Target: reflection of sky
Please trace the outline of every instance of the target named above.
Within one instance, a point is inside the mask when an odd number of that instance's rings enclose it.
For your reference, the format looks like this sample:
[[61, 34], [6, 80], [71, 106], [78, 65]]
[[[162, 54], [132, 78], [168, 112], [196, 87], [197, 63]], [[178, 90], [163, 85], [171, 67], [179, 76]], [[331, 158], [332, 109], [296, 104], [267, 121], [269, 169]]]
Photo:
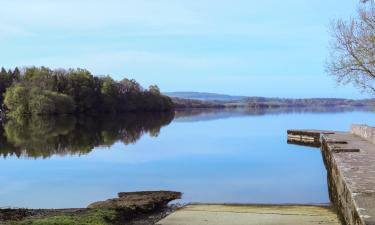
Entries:
[[27, 207], [81, 207], [97, 200], [101, 200], [115, 196], [117, 192], [124, 191], [157, 190], [164, 189], [184, 192], [183, 202], [225, 202], [248, 203], [327, 203], [328, 199], [325, 170], [319, 149], [286, 145], [286, 129], [291, 128], [307, 128], [348, 130], [351, 123], [364, 123], [368, 121], [375, 121], [375, 114], [367, 112], [350, 112], [348, 113], [322, 114], [286, 114], [259, 116], [248, 116], [196, 122], [173, 122], [168, 126], [163, 128], [157, 139], [145, 135], [136, 144], [125, 146], [119, 142], [110, 148], [97, 148], [88, 155], [63, 157], [55, 156], [45, 160], [7, 158], [0, 161], [0, 197], [2, 206]]

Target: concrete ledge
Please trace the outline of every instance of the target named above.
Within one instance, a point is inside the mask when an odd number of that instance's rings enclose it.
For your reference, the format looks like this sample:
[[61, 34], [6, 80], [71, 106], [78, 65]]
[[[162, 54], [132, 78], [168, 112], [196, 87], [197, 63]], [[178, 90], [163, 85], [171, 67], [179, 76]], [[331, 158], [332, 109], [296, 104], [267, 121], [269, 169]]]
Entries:
[[373, 127], [365, 125], [352, 125], [351, 132], [356, 135], [361, 137], [375, 144], [375, 127]]
[[284, 205], [187, 205], [187, 206], [173, 213], [164, 219], [155, 224], [160, 225], [339, 225], [341, 224], [335, 212], [330, 208], [322, 206]]
[[288, 143], [291, 144], [301, 145], [305, 146], [316, 147], [320, 147], [321, 143], [320, 139], [322, 134], [333, 134], [334, 132], [322, 130], [287, 130], [288, 138]]

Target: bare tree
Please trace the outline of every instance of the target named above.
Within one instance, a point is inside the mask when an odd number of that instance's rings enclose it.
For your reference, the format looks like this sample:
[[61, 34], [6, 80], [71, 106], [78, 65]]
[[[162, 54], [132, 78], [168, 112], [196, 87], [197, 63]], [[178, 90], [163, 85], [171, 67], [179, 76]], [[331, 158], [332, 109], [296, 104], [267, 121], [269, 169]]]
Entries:
[[375, 95], [375, 5], [374, 0], [362, 0], [362, 3], [359, 9], [357, 18], [353, 18], [348, 21], [338, 20], [333, 23], [331, 28], [332, 32], [333, 40], [329, 59], [327, 63], [327, 71], [331, 74], [336, 77], [337, 81], [344, 84], [353, 83], [364, 91], [368, 91]]

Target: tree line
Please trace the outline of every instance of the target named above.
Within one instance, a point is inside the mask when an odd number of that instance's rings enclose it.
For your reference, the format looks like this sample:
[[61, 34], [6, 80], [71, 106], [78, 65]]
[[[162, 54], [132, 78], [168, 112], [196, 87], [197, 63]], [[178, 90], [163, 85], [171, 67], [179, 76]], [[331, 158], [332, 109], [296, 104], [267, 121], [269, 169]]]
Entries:
[[40, 115], [63, 114], [84, 113], [88, 114], [107, 113], [115, 113], [137, 111], [169, 111], [174, 108], [174, 104], [170, 98], [161, 94], [158, 86], [152, 85], [147, 89], [142, 88], [142, 86], [133, 79], [124, 79], [120, 81], [116, 81], [109, 76], [94, 76], [88, 70], [82, 69], [59, 69], [53, 70], [46, 67], [29, 67], [29, 68], [9, 70], [2, 68], [0, 72], [0, 99], [1, 111], [17, 115]]

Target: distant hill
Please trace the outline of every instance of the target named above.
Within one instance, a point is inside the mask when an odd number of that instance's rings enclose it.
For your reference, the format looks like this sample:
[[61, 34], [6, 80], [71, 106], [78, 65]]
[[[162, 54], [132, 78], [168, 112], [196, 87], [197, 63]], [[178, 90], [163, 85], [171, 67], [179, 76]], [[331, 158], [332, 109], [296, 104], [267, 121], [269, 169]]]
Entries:
[[174, 98], [189, 99], [207, 101], [239, 101], [243, 100], [247, 98], [246, 96], [236, 96], [221, 94], [214, 93], [200, 92], [166, 92], [162, 93], [170, 97]]
[[257, 97], [235, 96], [222, 94], [198, 92], [167, 92], [163, 94], [171, 97], [177, 108], [220, 108], [237, 107], [260, 108], [285, 107], [313, 107], [311, 106], [320, 107], [361, 107], [374, 106], [375, 99], [364, 99], [358, 100], [338, 98], [307, 98], [303, 99], [281, 98]]

